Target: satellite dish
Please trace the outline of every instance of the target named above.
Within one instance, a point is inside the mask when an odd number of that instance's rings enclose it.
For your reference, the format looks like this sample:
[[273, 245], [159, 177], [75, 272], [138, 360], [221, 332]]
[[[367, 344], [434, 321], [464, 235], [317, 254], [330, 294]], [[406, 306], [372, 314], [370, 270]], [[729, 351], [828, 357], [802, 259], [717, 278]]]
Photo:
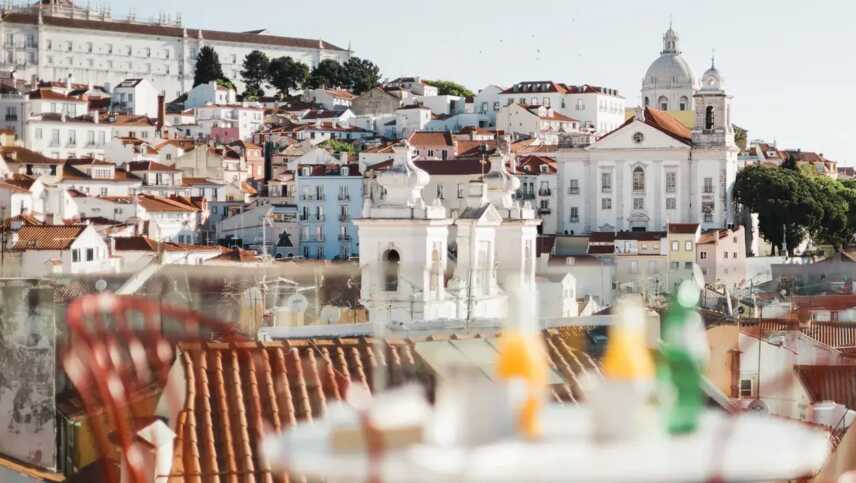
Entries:
[[764, 401], [758, 399], [754, 399], [748, 406], [747, 409], [753, 412], [768, 414], [769, 412], [768, 407]]
[[306, 297], [299, 293], [297, 293], [290, 296], [286, 301], [287, 306], [292, 312], [301, 313], [305, 312], [308, 306], [308, 301]]
[[95, 287], [96, 291], [100, 292], [104, 292], [107, 288], [108, 284], [107, 283], [104, 279], [100, 279], [95, 282]]
[[330, 305], [327, 305], [322, 308], [320, 315], [320, 320], [326, 324], [330, 324], [337, 323], [341, 318], [341, 309], [338, 307]]

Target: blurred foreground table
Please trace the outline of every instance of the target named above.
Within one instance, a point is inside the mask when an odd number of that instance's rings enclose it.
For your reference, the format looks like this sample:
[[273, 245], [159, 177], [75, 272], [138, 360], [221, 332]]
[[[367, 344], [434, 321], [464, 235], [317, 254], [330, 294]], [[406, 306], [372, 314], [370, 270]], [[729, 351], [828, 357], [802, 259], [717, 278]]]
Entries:
[[756, 481], [787, 480], [812, 475], [819, 471], [829, 455], [830, 445], [827, 433], [795, 421], [748, 413], [731, 416], [720, 412], [708, 411], [704, 414], [698, 432], [683, 436], [668, 436], [655, 427], [641, 439], [611, 443], [596, 443], [591, 436], [590, 415], [585, 406], [549, 406], [543, 416], [544, 438], [537, 442], [510, 439], [472, 448], [442, 447], [424, 444], [401, 450], [387, 451], [372, 460], [367, 453], [334, 453], [329, 446], [330, 426], [323, 420], [299, 425], [289, 432], [267, 439], [266, 444], [275, 466], [309, 477], [323, 478], [332, 482], [362, 482], [370, 480], [392, 483], [443, 482], [656, 482]]

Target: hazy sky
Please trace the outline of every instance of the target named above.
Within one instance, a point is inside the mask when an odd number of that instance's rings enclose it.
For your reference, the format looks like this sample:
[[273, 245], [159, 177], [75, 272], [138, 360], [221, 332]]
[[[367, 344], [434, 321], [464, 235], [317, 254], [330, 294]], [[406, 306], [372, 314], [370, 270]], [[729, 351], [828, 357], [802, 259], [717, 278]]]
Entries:
[[350, 42], [356, 54], [378, 63], [384, 76], [415, 75], [459, 81], [475, 91], [489, 84], [509, 85], [522, 80], [545, 80], [603, 85], [616, 88], [634, 105], [638, 104], [641, 80], [649, 64], [660, 54], [661, 38], [671, 16], [685, 56], [699, 77], [709, 65], [712, 48], [716, 50], [717, 66], [725, 78], [727, 92], [733, 96], [734, 122], [748, 129], [750, 137], [777, 141], [780, 147], [817, 151], [844, 164], [856, 164], [856, 130], [851, 119], [856, 113], [856, 30], [852, 26], [856, 5], [846, 0], [809, 1], [773, 0], [713, 1], [609, 1], [543, 0], [534, 1], [432, 0], [365, 1], [329, 0], [254, 0], [232, 1], [190, 0], [115, 0], [111, 2], [114, 18], [123, 15], [132, 7], [139, 19], [180, 8], [186, 26], [240, 31], [263, 28], [274, 34], [324, 39], [345, 48]]

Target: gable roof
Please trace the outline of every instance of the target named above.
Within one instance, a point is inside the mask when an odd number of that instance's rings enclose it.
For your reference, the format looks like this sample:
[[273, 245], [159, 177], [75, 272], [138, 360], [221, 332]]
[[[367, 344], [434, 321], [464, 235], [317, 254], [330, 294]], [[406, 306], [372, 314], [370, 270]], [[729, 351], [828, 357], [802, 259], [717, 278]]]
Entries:
[[140, 194], [137, 199], [138, 204], [147, 211], [152, 212], [197, 212], [201, 210], [193, 206], [182, 202], [176, 199]]
[[645, 118], [644, 122], [649, 125], [658, 129], [668, 135], [680, 141], [691, 144], [691, 131], [683, 124], [670, 114], [650, 107], [645, 107]]
[[700, 225], [691, 223], [670, 223], [667, 230], [669, 233], [682, 234], [693, 234], [698, 232]]
[[408, 139], [408, 142], [415, 147], [424, 146], [443, 146], [454, 147], [454, 142], [450, 132], [446, 131], [419, 131], [412, 133]]
[[152, 161], [132, 161], [127, 163], [128, 169], [130, 171], [153, 171], [170, 172], [174, 172], [178, 171], [176, 168], [162, 164], [158, 162]]
[[17, 239], [13, 249], [20, 250], [67, 250], [71, 245], [82, 233], [87, 227], [87, 225], [25, 225], [17, 232]]

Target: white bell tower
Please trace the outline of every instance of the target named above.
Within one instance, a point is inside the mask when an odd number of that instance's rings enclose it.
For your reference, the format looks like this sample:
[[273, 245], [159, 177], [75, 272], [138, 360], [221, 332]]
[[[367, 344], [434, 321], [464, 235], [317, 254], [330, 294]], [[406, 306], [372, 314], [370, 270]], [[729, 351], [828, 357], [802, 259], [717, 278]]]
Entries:
[[444, 286], [444, 279], [448, 258], [447, 240], [451, 221], [442, 205], [427, 206], [422, 197], [422, 190], [429, 182], [430, 176], [413, 163], [413, 149], [406, 142], [404, 148], [396, 148], [399, 152], [392, 167], [378, 176], [378, 182], [386, 192], [386, 199], [373, 203], [369, 198], [364, 201], [363, 218], [353, 221], [358, 228], [360, 243], [359, 253], [361, 272], [361, 302], [368, 310], [371, 321], [380, 323], [422, 321], [455, 317], [454, 303], [448, 300]]
[[703, 148], [730, 147], [735, 147], [733, 126], [731, 120], [731, 111], [730, 100], [725, 91], [725, 81], [715, 66], [715, 58], [711, 58], [711, 67], [703, 74], [701, 87], [694, 95], [696, 111], [695, 115], [696, 119], [695, 126], [692, 132], [692, 141], [695, 146]]

